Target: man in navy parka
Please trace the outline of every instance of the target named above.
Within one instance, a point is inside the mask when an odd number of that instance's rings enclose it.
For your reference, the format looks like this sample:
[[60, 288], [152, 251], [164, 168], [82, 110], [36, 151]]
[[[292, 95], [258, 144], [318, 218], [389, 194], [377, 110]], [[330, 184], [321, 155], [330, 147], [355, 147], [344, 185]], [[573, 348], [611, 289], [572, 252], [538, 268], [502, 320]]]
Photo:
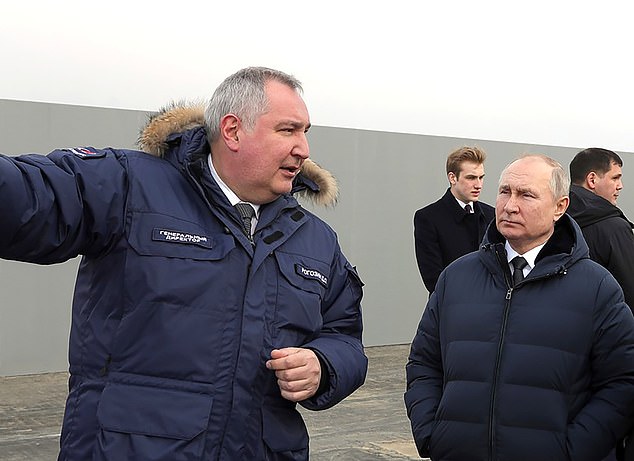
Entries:
[[[306, 135], [311, 123], [296, 78], [267, 68], [246, 68], [227, 78], [216, 90], [207, 109], [174, 105], [152, 118], [139, 139], [144, 152], [90, 147], [56, 150], [48, 155], [0, 156], [1, 258], [44, 264], [57, 263], [82, 254], [74, 298], [69, 352], [70, 378], [59, 461], [308, 460], [308, 435], [296, 403], [313, 410], [330, 408], [363, 384], [368, 364], [362, 348], [361, 281], [339, 247], [336, 234], [327, 224], [300, 206], [291, 193], [305, 193], [321, 204], [333, 204], [337, 194], [334, 178], [310, 160]], [[250, 203], [256, 212], [249, 232], [234, 205], [238, 202]]]
[[[512, 162], [502, 173], [497, 196], [495, 223], [490, 225], [479, 251], [464, 256], [445, 268], [429, 301], [413, 341], [407, 368], [406, 406], [419, 453], [436, 461], [600, 461], [609, 453], [634, 418], [634, 318], [615, 279], [607, 270], [588, 258], [588, 247], [577, 224], [567, 215], [569, 180], [561, 165], [546, 156], [529, 155]], [[511, 262], [519, 256], [528, 264], [511, 272]]]

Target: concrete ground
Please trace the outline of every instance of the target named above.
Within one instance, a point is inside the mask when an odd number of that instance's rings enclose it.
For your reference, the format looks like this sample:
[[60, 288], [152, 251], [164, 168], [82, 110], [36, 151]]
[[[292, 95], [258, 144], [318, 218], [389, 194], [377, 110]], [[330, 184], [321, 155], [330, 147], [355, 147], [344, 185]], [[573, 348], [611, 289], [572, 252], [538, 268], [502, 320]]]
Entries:
[[[302, 411], [308, 427], [311, 439], [311, 461], [356, 461], [419, 460], [412, 438], [403, 402], [405, 383], [404, 369], [410, 345], [389, 346], [371, 347], [365, 349], [369, 359], [369, 369], [366, 383], [356, 392], [334, 408], [319, 412]], [[67, 388], [67, 372], [0, 378], [0, 461], [51, 461], [57, 458], [60, 428]]]

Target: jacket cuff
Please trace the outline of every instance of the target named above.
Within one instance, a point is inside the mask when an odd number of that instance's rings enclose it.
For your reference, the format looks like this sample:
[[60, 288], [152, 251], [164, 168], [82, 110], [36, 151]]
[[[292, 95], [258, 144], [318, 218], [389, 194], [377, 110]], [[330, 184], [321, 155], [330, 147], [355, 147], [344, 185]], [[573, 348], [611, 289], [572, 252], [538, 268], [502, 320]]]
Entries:
[[330, 371], [329, 366], [327, 361], [319, 351], [315, 349], [309, 349], [314, 352], [318, 359], [320, 364], [321, 372], [320, 381], [318, 389], [313, 397], [317, 397], [325, 392], [329, 389], [330, 381]]

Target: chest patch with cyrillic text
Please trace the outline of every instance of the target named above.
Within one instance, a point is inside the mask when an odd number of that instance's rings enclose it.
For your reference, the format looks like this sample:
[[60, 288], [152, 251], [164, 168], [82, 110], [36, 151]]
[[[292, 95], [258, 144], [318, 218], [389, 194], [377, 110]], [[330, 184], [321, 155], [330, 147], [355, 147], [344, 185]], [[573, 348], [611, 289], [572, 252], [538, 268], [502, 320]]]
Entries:
[[296, 273], [305, 278], [309, 279], [316, 280], [326, 287], [328, 283], [328, 278], [318, 271], [317, 270], [305, 267], [299, 264], [295, 264]]
[[180, 231], [156, 228], [152, 232], [152, 240], [170, 243], [190, 244], [212, 249], [212, 242], [210, 238], [206, 236], [197, 234]]

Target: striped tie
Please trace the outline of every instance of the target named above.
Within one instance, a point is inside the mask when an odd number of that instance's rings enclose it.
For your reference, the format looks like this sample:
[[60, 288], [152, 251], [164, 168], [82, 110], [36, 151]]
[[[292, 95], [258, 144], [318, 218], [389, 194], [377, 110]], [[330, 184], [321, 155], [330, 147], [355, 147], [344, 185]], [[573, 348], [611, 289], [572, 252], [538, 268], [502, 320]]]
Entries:
[[252, 241], [251, 229], [252, 219], [255, 215], [255, 210], [250, 204], [241, 202], [234, 205], [240, 215], [242, 219], [242, 229], [246, 236]]

